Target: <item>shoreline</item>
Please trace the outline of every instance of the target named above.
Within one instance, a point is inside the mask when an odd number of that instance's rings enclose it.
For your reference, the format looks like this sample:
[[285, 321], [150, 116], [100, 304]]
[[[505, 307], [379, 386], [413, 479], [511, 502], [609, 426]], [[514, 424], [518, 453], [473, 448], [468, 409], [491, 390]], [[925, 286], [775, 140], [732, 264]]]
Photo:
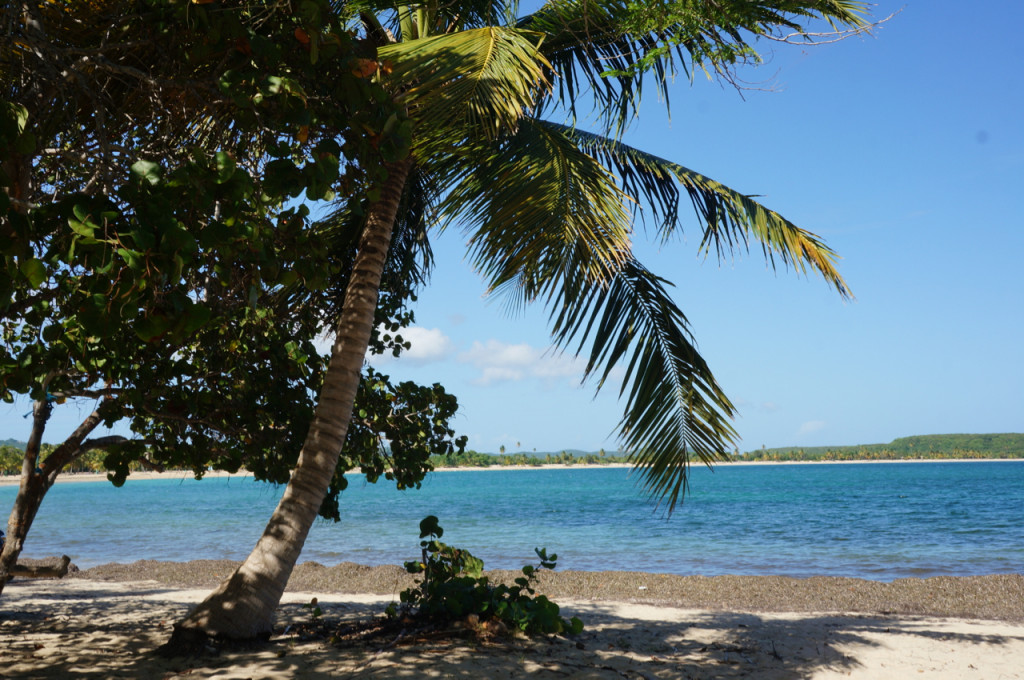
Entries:
[[[906, 463], [917, 464], [940, 463], [996, 463], [1015, 462], [1024, 463], [1024, 458], [981, 458], [979, 459], [916, 459], [870, 460], [792, 461], [720, 461], [713, 467], [796, 466], [812, 465], [877, 464], [895, 464]], [[581, 469], [634, 469], [631, 464], [584, 464], [496, 465], [484, 466], [438, 467], [432, 472], [480, 472], [510, 470]], [[194, 478], [193, 474], [186, 470], [170, 470], [165, 472], [143, 471], [132, 472], [126, 482], [159, 479], [185, 480]], [[106, 473], [102, 472], [62, 473], [54, 483], [95, 482], [103, 482], [108, 481]], [[205, 473], [203, 478], [251, 478], [252, 474], [247, 471], [231, 472], [212, 470]], [[0, 487], [20, 485], [20, 475], [2, 475], [0, 479]]]

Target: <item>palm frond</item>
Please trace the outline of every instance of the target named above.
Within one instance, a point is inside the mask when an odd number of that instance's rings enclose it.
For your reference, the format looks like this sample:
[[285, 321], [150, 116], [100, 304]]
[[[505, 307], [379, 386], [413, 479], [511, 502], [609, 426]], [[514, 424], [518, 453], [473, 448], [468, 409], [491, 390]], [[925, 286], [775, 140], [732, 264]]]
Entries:
[[660, 501], [666, 501], [670, 513], [686, 492], [691, 455], [706, 464], [723, 459], [739, 437], [729, 422], [735, 411], [694, 344], [686, 318], [670, 298], [665, 288], [667, 282], [648, 271], [636, 260], [628, 260], [607, 286], [592, 286], [576, 297], [563, 294], [552, 303], [553, 335], [557, 345], [564, 348], [574, 345], [577, 356], [590, 345], [586, 376], [599, 375], [598, 390], [602, 387], [616, 366], [626, 366], [619, 393], [626, 398], [625, 414], [618, 427], [621, 445], [628, 450], [648, 492]]
[[[588, 90], [593, 98], [595, 111], [601, 111], [611, 130], [617, 135], [633, 117], [641, 97], [644, 80], [625, 73], [642, 55], [654, 49], [658, 43], [656, 37], [628, 35], [624, 23], [625, 3], [617, 0], [560, 0], [546, 3], [540, 10], [521, 19], [518, 26], [545, 34], [542, 50], [551, 64], [551, 79], [557, 83], [557, 98], [559, 103], [570, 111], [574, 119], [578, 116], [577, 101]], [[651, 68], [659, 93], [667, 94], [667, 84], [673, 74], [672, 60], [658, 60]], [[616, 72], [624, 74], [618, 76], [610, 75]]]
[[760, 35], [778, 35], [784, 31], [803, 32], [799, 19], [821, 19], [833, 26], [865, 27], [866, 3], [853, 0], [720, 0], [713, 3], [688, 0], [655, 0], [639, 3], [622, 0], [549, 0], [536, 12], [521, 19], [517, 26], [545, 34], [542, 48], [558, 78], [559, 102], [577, 116], [576, 101], [588, 89], [610, 132], [617, 136], [632, 119], [640, 102], [645, 75], [652, 76], [660, 98], [669, 104], [669, 85], [679, 69], [692, 78], [697, 70], [735, 83], [733, 72], [739, 65], [761, 61], [753, 46]]
[[547, 62], [538, 50], [539, 35], [515, 29], [489, 27], [388, 45], [379, 50], [379, 58], [388, 64], [391, 71], [389, 78], [399, 92], [399, 101], [405, 103], [416, 120], [420, 137], [429, 137], [431, 131], [448, 131], [447, 143], [451, 144], [452, 131], [461, 136], [495, 138], [514, 130], [523, 116], [534, 108], [548, 86], [544, 73]]
[[451, 188], [440, 208], [449, 219], [457, 219], [470, 236], [470, 260], [487, 281], [490, 289], [510, 296], [514, 306], [552, 295], [560, 286], [573, 290], [585, 285], [602, 285], [612, 278], [630, 254], [630, 215], [625, 206], [626, 198], [608, 172], [592, 156], [582, 152], [559, 130], [537, 125], [535, 119], [524, 119], [517, 133], [495, 144], [464, 147], [459, 154], [445, 156], [445, 184]]
[[402, 3], [386, 0], [346, 0], [333, 3], [341, 11], [359, 14], [377, 15], [379, 23], [391, 31], [398, 39], [407, 40], [413, 39], [413, 35], [403, 34], [401, 27], [401, 15], [403, 8], [411, 6], [414, 10], [426, 10], [433, 21], [421, 37], [418, 26], [414, 32], [417, 38], [488, 26], [507, 26], [515, 22], [513, 14], [518, 3], [511, 0], [461, 0], [457, 3], [435, 0], [419, 3]]
[[849, 288], [836, 267], [837, 254], [816, 235], [797, 226], [776, 212], [765, 207], [754, 199], [690, 169], [602, 136], [550, 122], [537, 124], [561, 132], [581, 149], [594, 155], [617, 174], [626, 192], [649, 206], [659, 222], [659, 236], [666, 241], [680, 231], [680, 207], [683, 195], [687, 196], [704, 226], [701, 247], [708, 250], [714, 249], [719, 259], [739, 246], [749, 250], [751, 240], [760, 243], [764, 256], [774, 268], [776, 259], [802, 273], [816, 271], [845, 298], [853, 297]]

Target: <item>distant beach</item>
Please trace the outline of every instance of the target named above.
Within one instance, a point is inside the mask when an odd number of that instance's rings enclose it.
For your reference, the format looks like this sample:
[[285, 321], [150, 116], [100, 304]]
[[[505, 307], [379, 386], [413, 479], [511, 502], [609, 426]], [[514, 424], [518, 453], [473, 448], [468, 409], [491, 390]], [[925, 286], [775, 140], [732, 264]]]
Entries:
[[[718, 461], [713, 467], [778, 466], [868, 464], [927, 463], [955, 463], [1024, 462], [1024, 458], [994, 459], [909, 459], [887, 460], [843, 460], [821, 461]], [[632, 469], [633, 465], [623, 464], [542, 464], [538, 465], [505, 465], [442, 467], [435, 468], [435, 472], [560, 469]], [[178, 479], [193, 479], [194, 475], [188, 470], [170, 470], [165, 472], [147, 471], [137, 471], [130, 474], [127, 480]], [[57, 479], [56, 483], [109, 481], [105, 472], [62, 473]], [[204, 478], [251, 478], [253, 474], [244, 470], [235, 473], [213, 470], [204, 474]], [[21, 477], [17, 475], [0, 476], [0, 486], [18, 485]], [[694, 467], [704, 467], [695, 463]]]

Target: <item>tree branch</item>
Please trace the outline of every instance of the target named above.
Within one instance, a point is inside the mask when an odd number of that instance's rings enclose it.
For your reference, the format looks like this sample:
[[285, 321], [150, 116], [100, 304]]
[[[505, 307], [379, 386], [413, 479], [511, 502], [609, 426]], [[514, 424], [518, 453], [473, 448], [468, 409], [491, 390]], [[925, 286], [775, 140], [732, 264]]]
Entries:
[[[857, 35], [869, 34], [876, 28], [884, 24], [902, 12], [902, 8], [877, 21], [867, 25], [841, 31], [823, 32], [796, 32], [783, 36], [775, 36], [766, 33], [759, 36], [771, 41], [803, 46], [814, 45], [821, 45], [835, 43]], [[829, 38], [824, 40], [818, 38]]]

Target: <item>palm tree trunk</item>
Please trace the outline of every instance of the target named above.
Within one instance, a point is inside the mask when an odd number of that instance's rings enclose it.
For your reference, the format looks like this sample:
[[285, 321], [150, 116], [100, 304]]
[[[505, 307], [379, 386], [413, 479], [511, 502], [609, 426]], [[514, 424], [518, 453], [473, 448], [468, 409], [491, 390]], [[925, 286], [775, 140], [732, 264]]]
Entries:
[[386, 165], [388, 177], [381, 190], [381, 199], [370, 207], [364, 232], [361, 237], [337, 330], [337, 335], [312, 424], [287, 487], [262, 536], [245, 562], [182, 621], [177, 624], [168, 647], [188, 645], [207, 636], [246, 639], [270, 635], [274, 614], [334, 474], [345, 439], [374, 320], [380, 283], [400, 199], [411, 165], [411, 160]]

